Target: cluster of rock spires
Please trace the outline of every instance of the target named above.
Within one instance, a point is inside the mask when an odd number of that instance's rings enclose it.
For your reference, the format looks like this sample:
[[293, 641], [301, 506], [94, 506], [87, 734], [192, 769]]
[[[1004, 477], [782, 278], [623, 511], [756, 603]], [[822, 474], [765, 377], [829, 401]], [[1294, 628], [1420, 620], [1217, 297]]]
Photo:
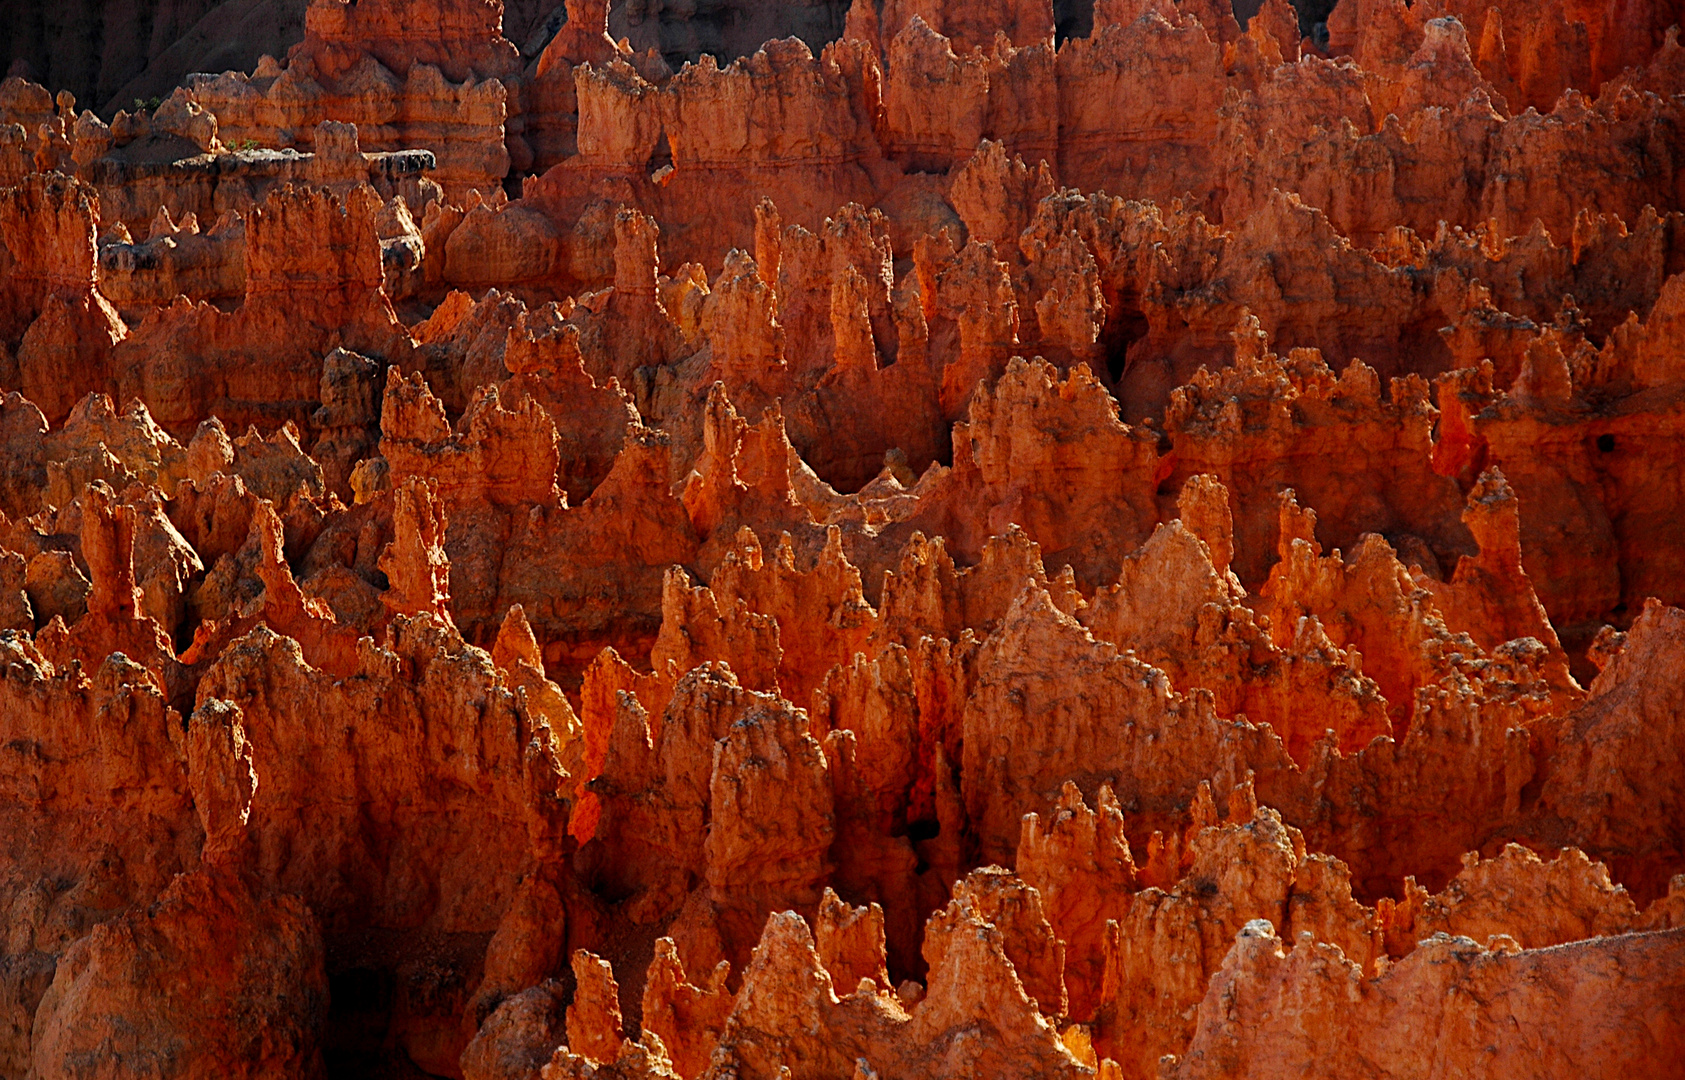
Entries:
[[36, 1078], [665, 1078], [1666, 1076], [1685, 1052], [1685, 686], [1685, 112], [1684, 12], [1669, 0], [1344, 0], [1318, 14], [1269, 0], [1241, 23], [1221, 0], [1099, 0], [1074, 30], [1034, 0], [888, 0], [731, 32], [803, 31], [729, 63], [669, 64], [672, 53], [720, 47], [718, 11], [636, 10], [647, 31], [613, 40], [604, 0], [571, 0], [539, 49], [506, 38], [502, 0], [311, 0], [301, 43], [247, 72], [193, 76], [155, 107], [101, 117], [18, 77], [0, 87], [0, 824], [0, 1075]]

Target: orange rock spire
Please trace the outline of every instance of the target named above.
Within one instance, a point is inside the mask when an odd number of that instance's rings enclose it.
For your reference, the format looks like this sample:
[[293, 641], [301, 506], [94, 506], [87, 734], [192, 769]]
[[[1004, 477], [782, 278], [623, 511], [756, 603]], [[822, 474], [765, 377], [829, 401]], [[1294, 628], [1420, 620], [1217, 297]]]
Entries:
[[707, 6], [592, 0], [314, 0], [258, 5], [96, 3], [34, 22], [0, 14], [0, 401], [0, 1076], [46, 1079], [434, 1076], [475, 1080], [922, 1080], [962, 1075], [1125, 1080], [1511, 1074], [1553, 1080], [1673, 1075], [1685, 1047], [1685, 613], [1685, 53], [1675, 0], [722, 0]]

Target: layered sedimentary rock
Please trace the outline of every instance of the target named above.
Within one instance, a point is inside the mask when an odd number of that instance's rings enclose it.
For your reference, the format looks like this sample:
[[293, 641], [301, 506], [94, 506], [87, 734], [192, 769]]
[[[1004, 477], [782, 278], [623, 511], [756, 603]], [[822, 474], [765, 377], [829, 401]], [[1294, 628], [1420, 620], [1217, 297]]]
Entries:
[[[0, 1074], [36, 1077], [828, 1077], [1665, 1076], [1685, 1050], [1675, 1003], [1685, 958], [1685, 562], [1677, 516], [1685, 319], [1684, 59], [1675, 4], [1503, 3], [929, 2], [687, 5], [313, 0], [297, 4], [100, 8], [107, 27], [155, 19], [147, 47], [72, 48], [0, 85]], [[230, 72], [184, 75], [198, 42], [220, 35]]]

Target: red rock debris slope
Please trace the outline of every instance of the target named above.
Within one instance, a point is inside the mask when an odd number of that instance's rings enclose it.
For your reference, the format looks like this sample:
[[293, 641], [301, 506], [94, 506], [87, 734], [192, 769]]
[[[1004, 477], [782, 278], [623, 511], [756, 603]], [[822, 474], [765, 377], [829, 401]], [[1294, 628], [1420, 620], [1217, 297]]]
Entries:
[[154, 108], [103, 118], [18, 77], [0, 87], [0, 923], [0, 1076], [37, 1078], [752, 1078], [1663, 1077], [1685, 1054], [1685, 48], [1666, 0], [1342, 0], [1316, 22], [1275, 0], [1240, 21], [1217, 0], [1097, 0], [1090, 35], [1066, 37], [1034, 0], [861, 0], [819, 52], [792, 37], [733, 62], [683, 65], [609, 37], [603, 0], [568, 0], [565, 26], [533, 57], [504, 37], [500, 0], [313, 0], [302, 44], [245, 72], [193, 76]]

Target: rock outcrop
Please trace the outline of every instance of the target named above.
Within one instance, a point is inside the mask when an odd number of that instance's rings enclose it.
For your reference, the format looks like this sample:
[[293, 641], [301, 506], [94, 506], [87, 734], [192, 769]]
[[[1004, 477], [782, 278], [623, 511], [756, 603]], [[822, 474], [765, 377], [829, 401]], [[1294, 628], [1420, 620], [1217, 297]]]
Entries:
[[1685, 1048], [1685, 536], [1674, 520], [1685, 499], [1685, 57], [1678, 4], [1603, 0], [908, 0], [684, 4], [519, 0], [133, 0], [18, 21], [0, 105], [0, 1075], [38, 1078], [449, 1077], [467, 1080], [1524, 1075], [1548, 1080], [1673, 1074]]

